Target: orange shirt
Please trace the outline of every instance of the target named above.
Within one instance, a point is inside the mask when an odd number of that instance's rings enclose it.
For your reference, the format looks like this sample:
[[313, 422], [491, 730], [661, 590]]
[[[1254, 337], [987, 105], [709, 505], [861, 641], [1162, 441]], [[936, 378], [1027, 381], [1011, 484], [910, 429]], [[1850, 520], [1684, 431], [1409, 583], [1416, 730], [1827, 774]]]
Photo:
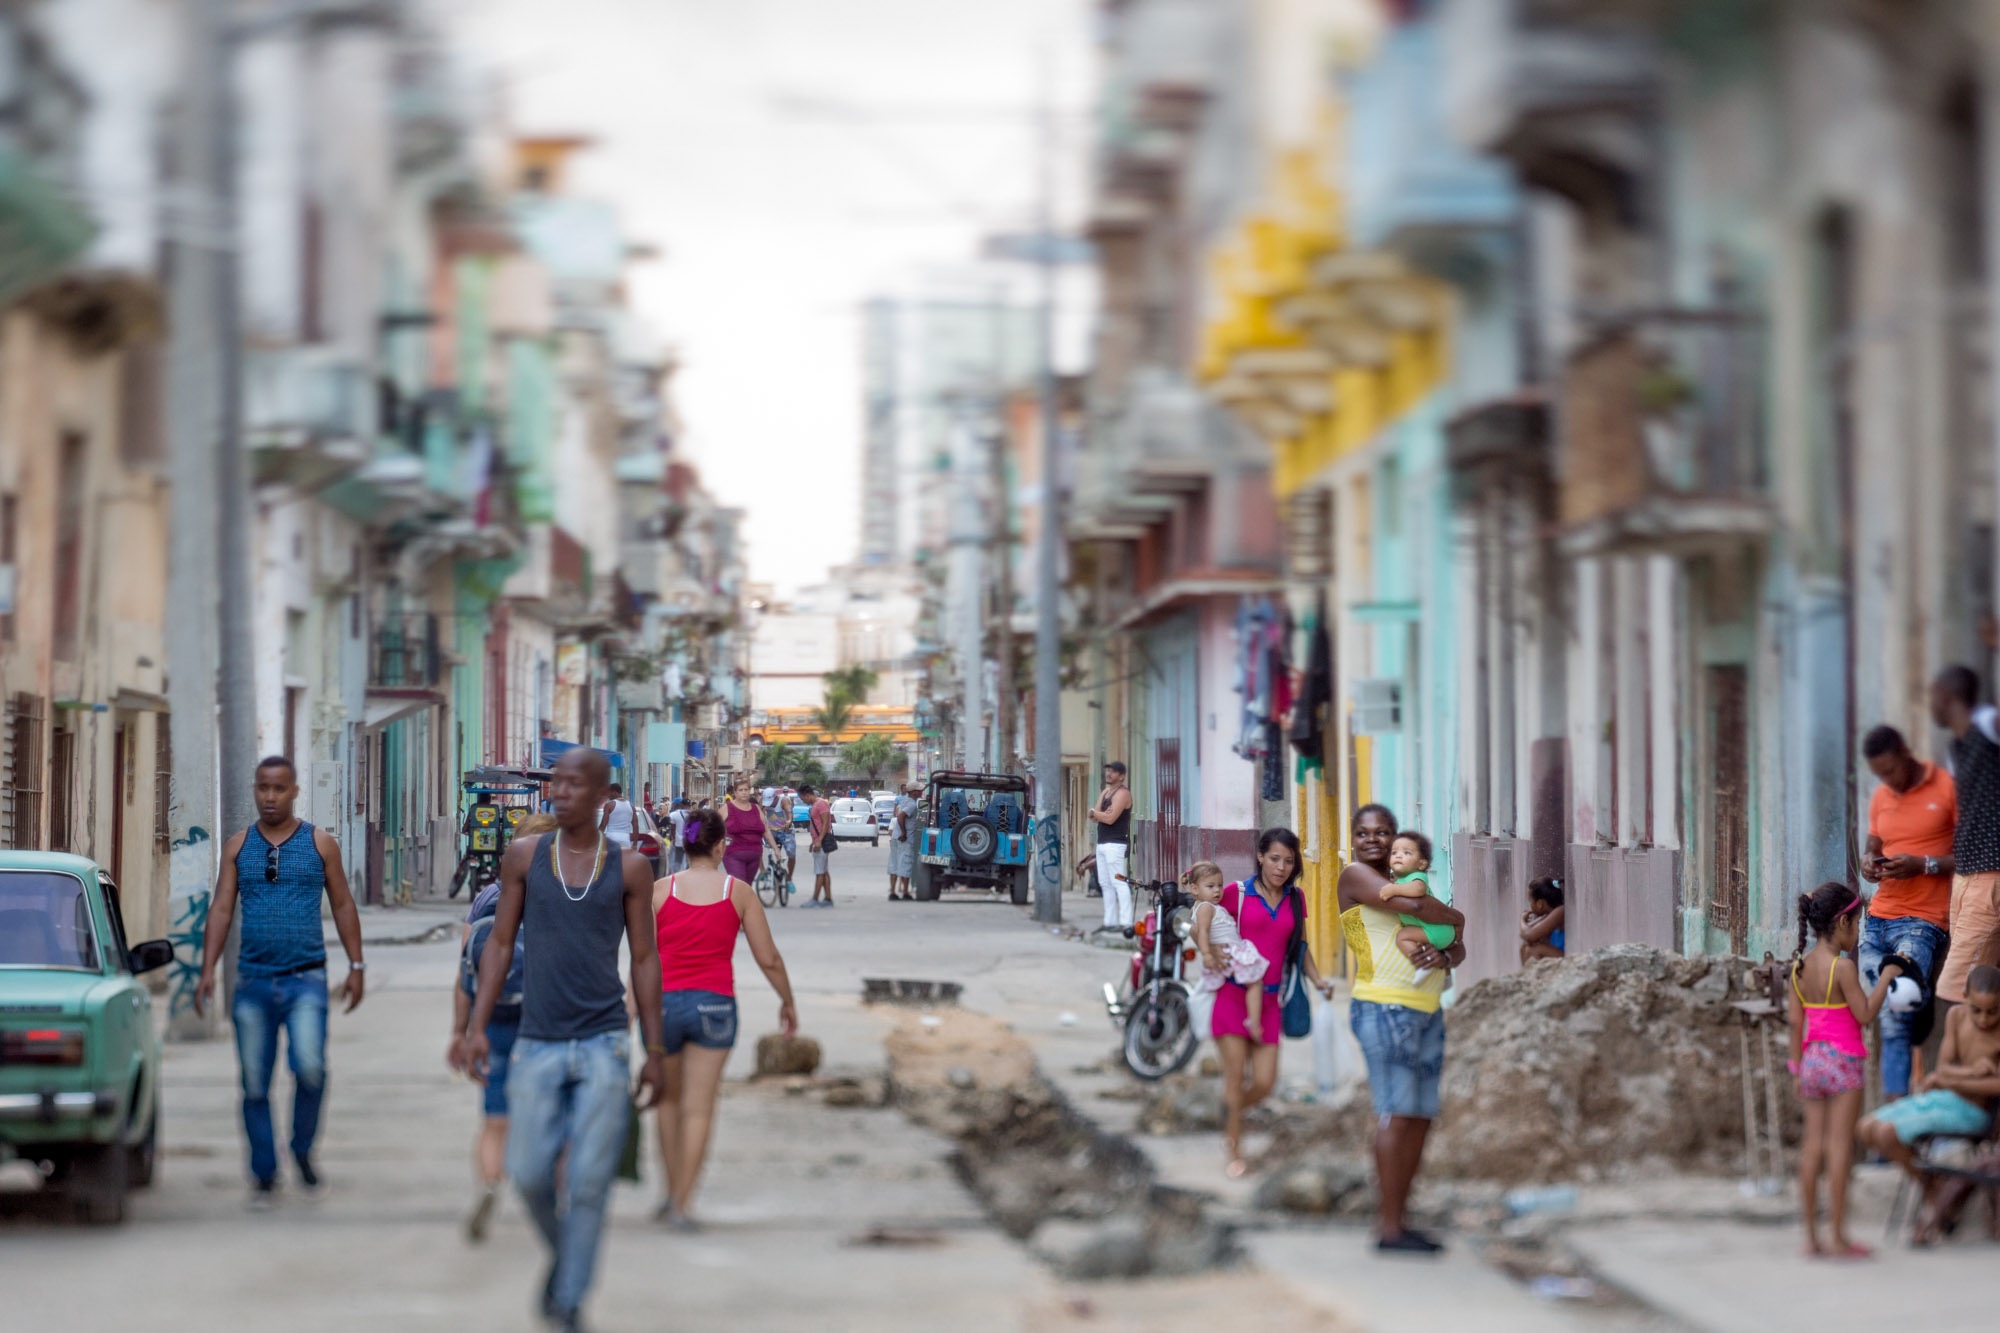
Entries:
[[[1881, 840], [1884, 856], [1945, 857], [1951, 855], [1957, 815], [1956, 789], [1952, 777], [1939, 766], [1926, 764], [1915, 786], [1901, 794], [1886, 784], [1879, 785], [1870, 799], [1869, 826], [1870, 835]], [[1951, 877], [1939, 875], [1882, 880], [1868, 905], [1870, 915], [1882, 920], [1914, 916], [1949, 930]]]

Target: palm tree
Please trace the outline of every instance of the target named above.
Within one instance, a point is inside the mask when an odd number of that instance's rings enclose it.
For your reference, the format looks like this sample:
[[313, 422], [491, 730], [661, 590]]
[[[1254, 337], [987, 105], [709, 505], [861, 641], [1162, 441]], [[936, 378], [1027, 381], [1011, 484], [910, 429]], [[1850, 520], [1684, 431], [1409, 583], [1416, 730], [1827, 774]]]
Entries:
[[840, 765], [849, 771], [866, 773], [871, 788], [877, 783], [880, 773], [891, 766], [897, 758], [897, 751], [888, 738], [879, 734], [870, 734], [844, 746], [840, 753]]
[[760, 781], [765, 785], [777, 785], [785, 783], [796, 774], [801, 763], [808, 759], [796, 747], [784, 742], [776, 742], [763, 747], [758, 754], [757, 769]]
[[829, 689], [823, 706], [813, 709], [812, 721], [815, 728], [824, 733], [826, 743], [838, 743], [839, 733], [851, 726], [855, 705], [854, 701], [844, 695]]
[[837, 669], [823, 674], [828, 703], [838, 699], [844, 699], [851, 704], [858, 704], [865, 701], [869, 693], [879, 681], [879, 673], [870, 667], [858, 664]]

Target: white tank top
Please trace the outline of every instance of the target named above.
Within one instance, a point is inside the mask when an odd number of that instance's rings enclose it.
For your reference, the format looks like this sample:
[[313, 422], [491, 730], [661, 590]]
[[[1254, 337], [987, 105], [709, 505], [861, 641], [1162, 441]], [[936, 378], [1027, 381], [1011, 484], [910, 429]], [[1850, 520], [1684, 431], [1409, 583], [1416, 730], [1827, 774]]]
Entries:
[[629, 847], [632, 838], [633, 824], [633, 808], [630, 802], [621, 799], [613, 803], [604, 828], [605, 837], [623, 847]]

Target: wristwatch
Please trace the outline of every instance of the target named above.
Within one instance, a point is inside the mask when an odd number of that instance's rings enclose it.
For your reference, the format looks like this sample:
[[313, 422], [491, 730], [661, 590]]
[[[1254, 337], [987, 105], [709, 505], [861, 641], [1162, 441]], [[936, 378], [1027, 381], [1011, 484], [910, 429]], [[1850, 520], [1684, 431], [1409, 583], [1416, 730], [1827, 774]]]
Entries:
[[1936, 876], [1939, 872], [1937, 859], [1934, 857], [1926, 857], [1924, 860], [1925, 874], [1928, 876]]
[[350, 960], [349, 965], [350, 972], [358, 972], [365, 971], [365, 961], [360, 961]]

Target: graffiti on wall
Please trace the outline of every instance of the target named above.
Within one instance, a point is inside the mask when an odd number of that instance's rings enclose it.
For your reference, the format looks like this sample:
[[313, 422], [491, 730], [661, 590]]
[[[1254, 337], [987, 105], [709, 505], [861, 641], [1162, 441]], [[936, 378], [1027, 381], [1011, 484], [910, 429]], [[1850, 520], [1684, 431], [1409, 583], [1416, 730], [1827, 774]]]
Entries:
[[201, 971], [204, 940], [213, 893], [208, 878], [210, 862], [209, 833], [200, 827], [190, 827], [186, 837], [172, 842], [169, 860], [170, 939], [174, 946], [175, 959], [169, 980], [170, 1018], [190, 1009]]

